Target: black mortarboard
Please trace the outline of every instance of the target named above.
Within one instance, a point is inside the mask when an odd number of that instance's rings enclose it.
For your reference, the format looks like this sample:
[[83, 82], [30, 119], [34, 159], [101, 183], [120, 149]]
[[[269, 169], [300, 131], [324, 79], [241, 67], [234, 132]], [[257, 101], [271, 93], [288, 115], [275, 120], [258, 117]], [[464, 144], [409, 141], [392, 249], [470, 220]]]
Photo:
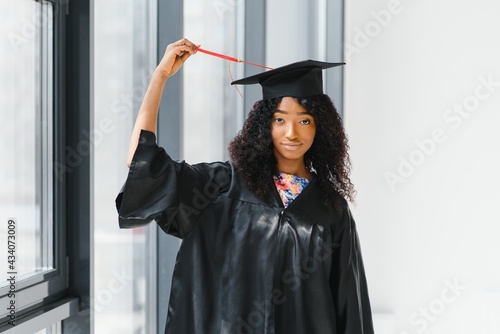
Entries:
[[254, 75], [234, 81], [230, 84], [237, 84], [246, 85], [259, 83], [262, 87], [263, 95], [263, 99], [267, 99], [286, 96], [297, 97], [307, 97], [315, 95], [323, 94], [323, 89], [322, 70], [342, 65], [346, 63], [333, 63], [309, 60], [294, 63]]

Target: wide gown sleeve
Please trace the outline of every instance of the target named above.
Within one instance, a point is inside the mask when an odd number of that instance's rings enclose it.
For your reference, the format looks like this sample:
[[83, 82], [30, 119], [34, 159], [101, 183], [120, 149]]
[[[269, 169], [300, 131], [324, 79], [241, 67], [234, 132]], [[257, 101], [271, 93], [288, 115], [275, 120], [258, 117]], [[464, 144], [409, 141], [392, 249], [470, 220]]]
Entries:
[[227, 162], [207, 163], [192, 165], [183, 162], [173, 161], [163, 148], [157, 146], [155, 134], [148, 131], [142, 130], [140, 135], [139, 142], [130, 166], [127, 179], [116, 199], [116, 205], [119, 216], [119, 228], [130, 228], [142, 226], [154, 220], [167, 233], [180, 238], [187, 234], [205, 210], [228, 184], [230, 177], [230, 169]]
[[356, 230], [356, 226], [350, 210], [347, 206], [344, 215], [344, 228], [340, 242], [339, 248], [334, 252], [334, 256], [330, 281], [336, 311], [338, 334], [374, 334], [371, 308], [368, 294], [368, 290], [358, 235]]

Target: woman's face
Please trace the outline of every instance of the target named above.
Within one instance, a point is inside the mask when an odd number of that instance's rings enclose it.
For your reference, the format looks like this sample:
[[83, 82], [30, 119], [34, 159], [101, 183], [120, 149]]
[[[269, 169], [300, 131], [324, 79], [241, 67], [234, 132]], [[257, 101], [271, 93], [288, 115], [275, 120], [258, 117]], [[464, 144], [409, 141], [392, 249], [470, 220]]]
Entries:
[[274, 154], [277, 160], [278, 165], [292, 163], [303, 162], [304, 155], [312, 145], [315, 137], [316, 130], [316, 126], [314, 118], [311, 114], [292, 97], [284, 97], [278, 105], [272, 117], [271, 130], [272, 139], [274, 147]]

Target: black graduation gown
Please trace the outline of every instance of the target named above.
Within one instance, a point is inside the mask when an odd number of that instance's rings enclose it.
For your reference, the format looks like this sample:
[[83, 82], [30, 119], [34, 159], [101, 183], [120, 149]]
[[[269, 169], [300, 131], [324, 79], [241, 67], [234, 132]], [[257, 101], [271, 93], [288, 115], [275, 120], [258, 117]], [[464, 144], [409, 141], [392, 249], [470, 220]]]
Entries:
[[181, 334], [198, 333], [230, 334], [239, 333], [268, 334], [341, 334], [373, 334], [372, 318], [363, 264], [355, 225], [346, 201], [341, 212], [332, 215], [322, 204], [320, 188], [315, 177], [298, 197], [285, 209], [277, 191], [272, 192], [264, 202], [247, 189], [230, 162], [203, 163], [191, 165], [184, 162], [175, 162], [156, 143], [154, 133], [142, 131], [126, 182], [116, 200], [121, 229], [142, 226], [154, 219], [164, 232], [182, 239], [174, 270], [165, 333]]

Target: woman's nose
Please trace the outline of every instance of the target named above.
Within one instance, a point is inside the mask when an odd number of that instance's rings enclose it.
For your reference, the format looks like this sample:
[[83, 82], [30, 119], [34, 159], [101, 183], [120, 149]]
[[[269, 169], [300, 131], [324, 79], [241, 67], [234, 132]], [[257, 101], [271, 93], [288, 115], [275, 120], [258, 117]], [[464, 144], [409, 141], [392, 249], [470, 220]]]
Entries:
[[289, 140], [294, 140], [298, 137], [296, 129], [294, 124], [290, 124], [287, 126], [286, 133], [286, 138]]

